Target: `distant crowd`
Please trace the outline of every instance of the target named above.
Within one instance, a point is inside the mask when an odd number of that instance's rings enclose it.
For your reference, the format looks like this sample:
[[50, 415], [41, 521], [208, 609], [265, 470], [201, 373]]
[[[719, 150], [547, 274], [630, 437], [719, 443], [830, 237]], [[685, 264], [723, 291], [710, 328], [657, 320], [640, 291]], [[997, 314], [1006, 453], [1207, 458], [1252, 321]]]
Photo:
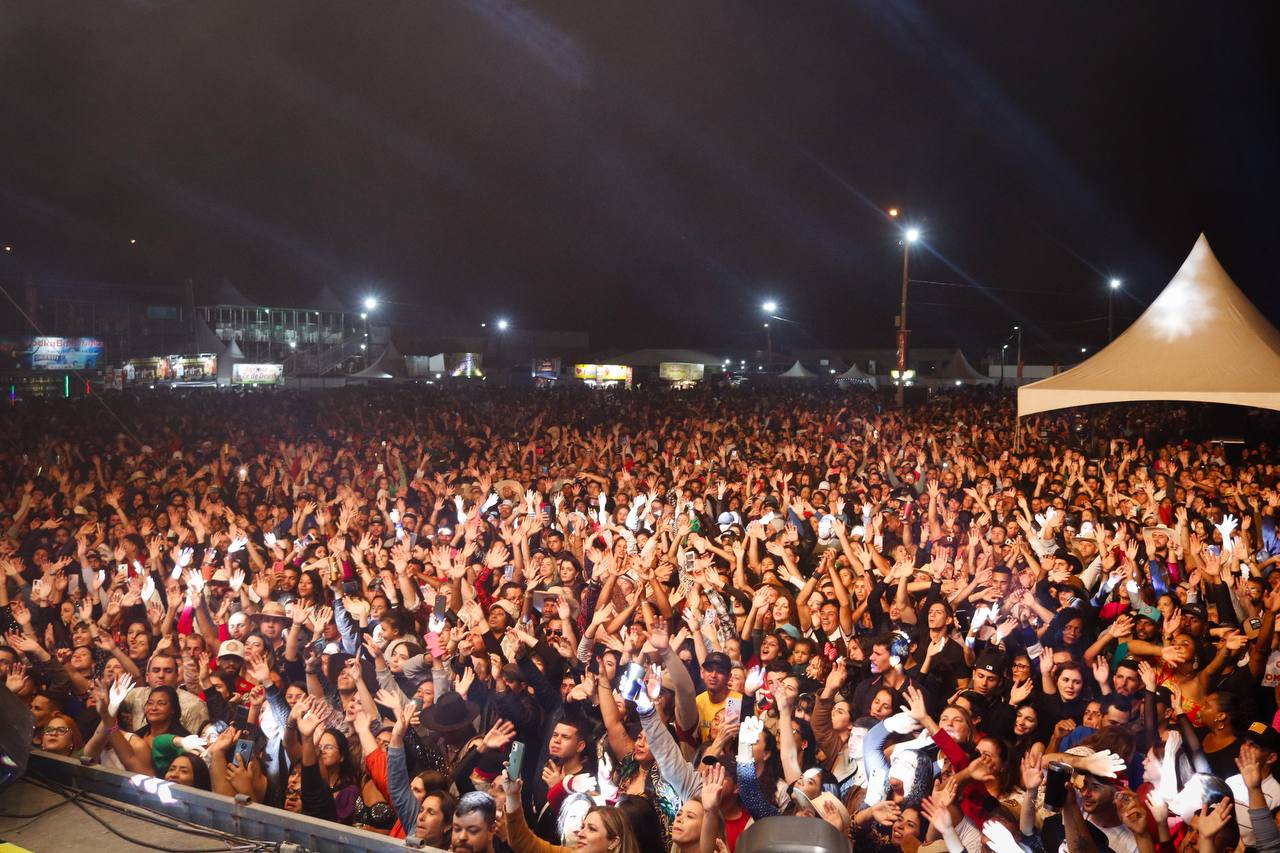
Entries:
[[1271, 442], [1208, 443], [1181, 406], [1141, 405], [1026, 418], [1016, 439], [1011, 399], [994, 391], [946, 393], [903, 413], [872, 392], [780, 389], [616, 392], [409, 389], [107, 398], [10, 406], [0, 420], [0, 675], [35, 713], [37, 748], [455, 851], [732, 853], [753, 823], [806, 816], [858, 853], [1280, 850], [1275, 616], [1280, 609], [1280, 461]]

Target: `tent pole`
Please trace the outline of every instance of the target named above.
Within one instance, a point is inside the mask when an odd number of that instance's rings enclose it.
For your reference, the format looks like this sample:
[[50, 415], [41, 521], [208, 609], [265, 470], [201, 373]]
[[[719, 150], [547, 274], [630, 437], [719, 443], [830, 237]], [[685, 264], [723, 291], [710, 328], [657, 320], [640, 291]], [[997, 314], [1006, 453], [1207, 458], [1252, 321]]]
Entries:
[[1021, 444], [1021, 417], [1015, 414], [1015, 435], [1014, 446], [1015, 452], [1020, 453], [1022, 449]]

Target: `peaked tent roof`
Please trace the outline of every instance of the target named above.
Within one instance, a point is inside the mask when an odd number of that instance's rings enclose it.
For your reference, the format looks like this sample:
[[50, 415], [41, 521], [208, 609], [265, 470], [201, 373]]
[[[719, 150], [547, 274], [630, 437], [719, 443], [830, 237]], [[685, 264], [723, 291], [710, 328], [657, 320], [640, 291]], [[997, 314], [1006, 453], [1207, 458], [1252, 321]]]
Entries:
[[316, 293], [310, 300], [309, 307], [313, 310], [335, 313], [340, 313], [348, 310], [334, 292], [326, 283]]
[[847, 381], [876, 383], [876, 377], [866, 373], [855, 363], [842, 373], [835, 377], [835, 381], [840, 382]]
[[1170, 400], [1235, 404], [1280, 410], [1280, 334], [1234, 283], [1216, 259], [1203, 233], [1180, 269], [1159, 296], [1125, 332], [1087, 361], [1061, 374], [1018, 388], [1018, 412], [1019, 416], [1074, 406], [1127, 401]]
[[408, 372], [403, 357], [392, 343], [388, 342], [387, 346], [369, 366], [359, 372], [352, 374], [350, 378], [364, 378], [387, 379], [406, 376]]
[[779, 374], [779, 378], [792, 378], [796, 379], [809, 378], [814, 378], [818, 375], [808, 370], [797, 360], [787, 371]]
[[710, 367], [717, 367], [723, 365], [725, 358], [704, 351], [688, 349], [651, 348], [653, 349], [641, 349], [610, 356], [608, 361], [602, 361], [598, 363], [612, 363], [635, 367], [655, 367], [664, 362], [697, 363]]
[[224, 277], [209, 288], [208, 293], [203, 304], [212, 305], [222, 305], [242, 307], [257, 307], [258, 303], [253, 302], [243, 295], [228, 278]]
[[932, 374], [924, 379], [944, 384], [953, 384], [958, 381], [965, 385], [994, 384], [996, 380], [980, 373], [970, 364], [962, 351], [957, 348], [947, 361]]

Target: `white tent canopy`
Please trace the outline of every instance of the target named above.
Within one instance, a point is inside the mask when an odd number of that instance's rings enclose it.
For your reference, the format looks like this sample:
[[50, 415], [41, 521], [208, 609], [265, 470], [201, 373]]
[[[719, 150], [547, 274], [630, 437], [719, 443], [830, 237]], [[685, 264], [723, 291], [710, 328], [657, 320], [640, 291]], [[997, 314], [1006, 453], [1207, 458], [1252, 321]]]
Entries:
[[814, 378], [818, 375], [807, 369], [798, 360], [786, 371], [780, 374], [778, 378], [795, 379], [807, 379]]
[[947, 361], [942, 365], [931, 375], [923, 378], [924, 382], [934, 387], [986, 385], [994, 384], [996, 380], [980, 373], [970, 364], [961, 350], [956, 349]]
[[842, 373], [835, 377], [835, 382], [859, 382], [873, 385], [877, 384], [876, 377], [866, 373], [855, 363]]
[[1280, 334], [1230, 279], [1202, 234], [1187, 259], [1167, 287], [1125, 332], [1087, 361], [1061, 374], [1018, 388], [1018, 416], [1076, 406], [1129, 401], [1173, 400], [1241, 405], [1280, 410]]

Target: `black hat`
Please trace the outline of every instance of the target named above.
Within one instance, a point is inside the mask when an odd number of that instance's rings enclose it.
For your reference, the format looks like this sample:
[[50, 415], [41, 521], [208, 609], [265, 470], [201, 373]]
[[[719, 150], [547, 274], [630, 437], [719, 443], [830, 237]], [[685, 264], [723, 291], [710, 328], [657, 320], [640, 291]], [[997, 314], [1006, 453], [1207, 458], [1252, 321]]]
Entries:
[[471, 727], [480, 710], [477, 704], [465, 700], [456, 692], [448, 692], [436, 700], [431, 707], [422, 713], [422, 723], [429, 729], [443, 733], [455, 732]]
[[722, 652], [712, 652], [706, 656], [702, 665], [704, 669], [710, 669], [722, 671], [727, 674], [731, 672], [732, 668], [732, 663], [728, 655]]
[[737, 768], [735, 759], [725, 755], [704, 755], [700, 762], [704, 765], [711, 766], [719, 764], [725, 769], [726, 778], [736, 781]]
[[974, 668], [988, 671], [997, 675], [1003, 675], [1006, 666], [1004, 656], [999, 653], [991, 651], [984, 651], [977, 659]]
[[992, 574], [999, 574], [1012, 575], [1012, 570], [1006, 563], [998, 563], [991, 567]]
[[1207, 615], [1203, 606], [1198, 603], [1187, 603], [1180, 608], [1183, 615], [1190, 615], [1203, 621], [1207, 621]]
[[1250, 724], [1244, 734], [1244, 738], [1262, 748], [1280, 755], [1280, 733], [1274, 728], [1262, 722], [1255, 722]]

